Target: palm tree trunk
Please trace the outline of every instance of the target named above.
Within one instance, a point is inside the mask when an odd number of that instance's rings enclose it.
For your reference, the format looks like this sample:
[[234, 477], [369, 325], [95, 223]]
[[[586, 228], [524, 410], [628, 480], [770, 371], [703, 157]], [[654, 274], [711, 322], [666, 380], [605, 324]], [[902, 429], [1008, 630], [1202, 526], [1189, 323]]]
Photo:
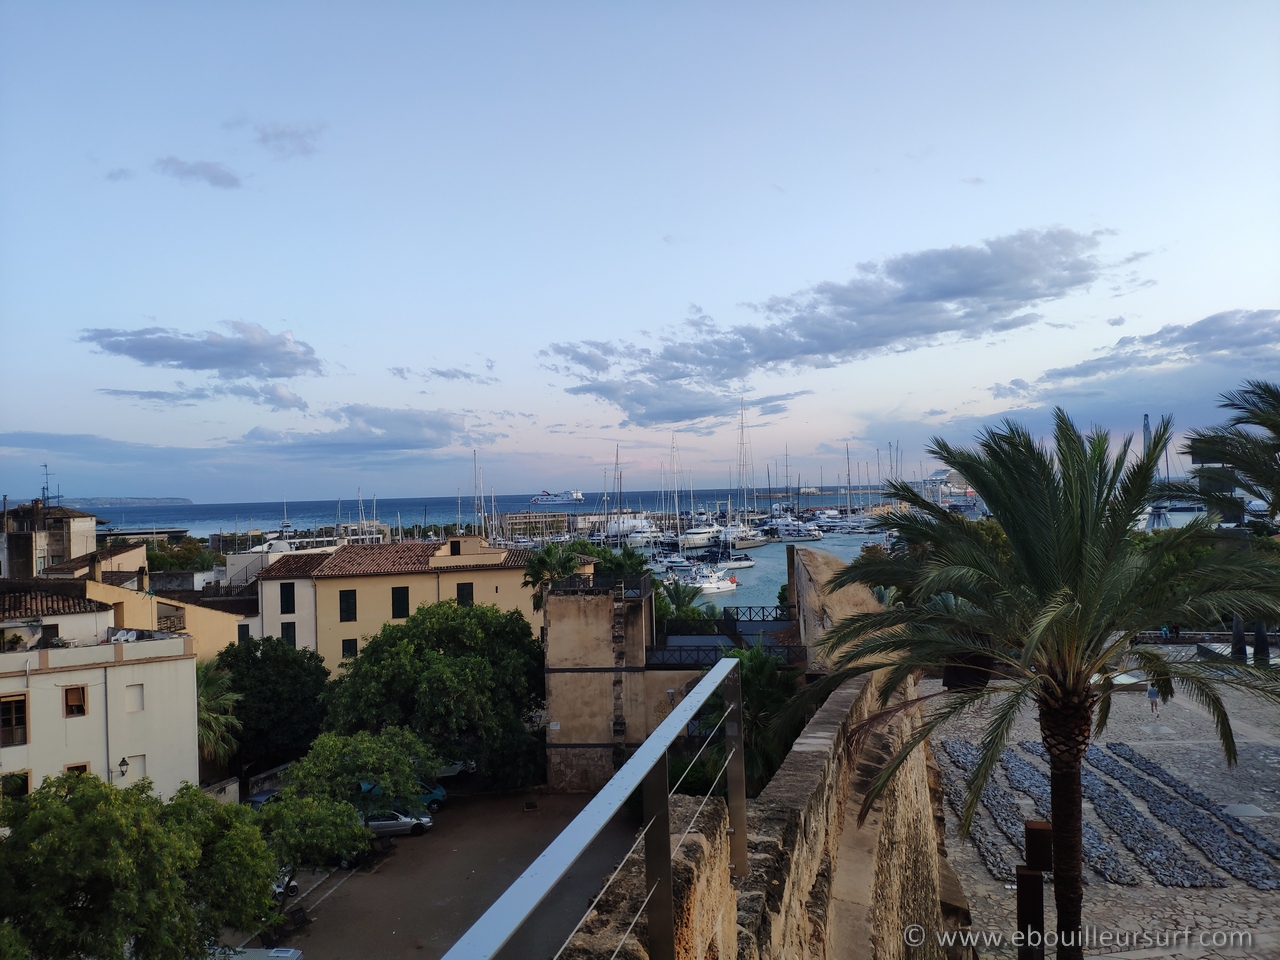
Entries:
[[1058, 960], [1078, 960], [1083, 957], [1082, 942], [1082, 910], [1083, 892], [1082, 869], [1082, 809], [1081, 764], [1091, 736], [1093, 697], [1087, 694], [1066, 697], [1055, 703], [1041, 702], [1040, 721], [1043, 743], [1049, 755], [1052, 816], [1054, 894], [1057, 911]]

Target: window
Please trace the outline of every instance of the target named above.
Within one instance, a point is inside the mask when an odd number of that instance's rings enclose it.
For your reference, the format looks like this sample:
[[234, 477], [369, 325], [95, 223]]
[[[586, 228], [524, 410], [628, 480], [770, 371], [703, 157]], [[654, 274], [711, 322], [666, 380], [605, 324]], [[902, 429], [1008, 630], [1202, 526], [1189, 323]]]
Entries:
[[27, 770], [4, 774], [0, 780], [3, 784], [0, 789], [5, 797], [12, 798], [28, 795], [29, 791], [30, 776]]
[[461, 544], [460, 540], [450, 540], [450, 555], [455, 556], [461, 555]]
[[140, 712], [145, 709], [144, 694], [144, 684], [131, 684], [125, 686], [125, 708], [126, 712]]
[[247, 623], [241, 623], [237, 625], [238, 635], [238, 642], [247, 642], [251, 639], [250, 630], [250, 625]]
[[357, 621], [356, 590], [339, 590], [339, 619], [343, 622]]
[[344, 639], [341, 641], [342, 647], [342, 657], [343, 659], [356, 657], [357, 653], [357, 640], [353, 638], [349, 639]]
[[457, 583], [457, 602], [460, 607], [470, 607], [474, 605], [474, 583]]
[[295, 613], [295, 584], [292, 582], [284, 582], [279, 585], [280, 595], [280, 614], [285, 615]]
[[10, 746], [27, 744], [27, 700], [25, 694], [0, 698], [0, 746]]
[[48, 641], [60, 637], [60, 625], [57, 623], [51, 623], [45, 622], [42, 627], [41, 639]]
[[64, 699], [64, 718], [85, 716], [87, 703], [85, 686], [70, 686], [63, 689]]
[[393, 619], [401, 619], [406, 618], [410, 615], [409, 600], [409, 589], [406, 585], [402, 587], [393, 587], [391, 590], [391, 602], [392, 610], [391, 615]]
[[285, 621], [281, 623], [281, 630], [280, 634], [281, 638], [295, 648], [297, 647], [296, 632], [296, 622], [292, 621]]
[[74, 773], [87, 774], [89, 771], [89, 763], [78, 763], [76, 764], [70, 764], [64, 767], [64, 772], [69, 773]]

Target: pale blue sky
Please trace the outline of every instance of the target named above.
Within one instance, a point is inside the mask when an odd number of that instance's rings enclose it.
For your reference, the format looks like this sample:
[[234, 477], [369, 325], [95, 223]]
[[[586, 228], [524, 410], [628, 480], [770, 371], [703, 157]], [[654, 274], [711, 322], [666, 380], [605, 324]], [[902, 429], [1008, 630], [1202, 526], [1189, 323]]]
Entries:
[[806, 482], [843, 470], [845, 442], [862, 462], [894, 440], [915, 465], [933, 433], [958, 442], [1008, 411], [1039, 426], [1052, 403], [1119, 431], [1140, 429], [1142, 413], [1172, 413], [1184, 429], [1216, 421], [1215, 397], [1247, 376], [1280, 377], [1280, 9], [1274, 4], [634, 4], [0, 4], [0, 306], [8, 373], [0, 427], [0, 487], [12, 496], [32, 496], [47, 461], [66, 495], [176, 495], [203, 501], [351, 496], [445, 495], [470, 484], [473, 447], [498, 493], [599, 486], [619, 444], [628, 489], [656, 486], [673, 432], [698, 485], [727, 484], [743, 398], [758, 472], [787, 452]]

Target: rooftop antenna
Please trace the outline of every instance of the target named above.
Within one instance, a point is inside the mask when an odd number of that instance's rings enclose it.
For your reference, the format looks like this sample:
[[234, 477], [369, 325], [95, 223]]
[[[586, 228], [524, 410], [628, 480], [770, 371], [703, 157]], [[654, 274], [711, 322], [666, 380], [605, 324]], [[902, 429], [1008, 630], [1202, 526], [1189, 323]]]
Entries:
[[42, 503], [48, 504], [49, 500], [49, 479], [51, 475], [49, 472], [47, 464], [41, 464], [44, 475], [44, 482], [41, 495]]

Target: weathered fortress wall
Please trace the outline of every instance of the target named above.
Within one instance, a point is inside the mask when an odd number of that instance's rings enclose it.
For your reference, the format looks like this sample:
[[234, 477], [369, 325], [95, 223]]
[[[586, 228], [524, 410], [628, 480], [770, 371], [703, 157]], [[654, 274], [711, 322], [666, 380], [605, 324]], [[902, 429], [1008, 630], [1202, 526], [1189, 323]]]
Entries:
[[[941, 952], [906, 948], [901, 931], [914, 922], [932, 931], [944, 928], [950, 917], [966, 912], [955, 879], [946, 863], [940, 828], [940, 796], [927, 754], [917, 751], [859, 830], [854, 822], [868, 783], [917, 720], [906, 712], [884, 733], [868, 737], [854, 757], [854, 726], [875, 709], [875, 676], [851, 681], [835, 692], [807, 726], [780, 770], [760, 796], [747, 802], [751, 875], [735, 884], [730, 882], [726, 808], [719, 798], [709, 801], [674, 858], [678, 957], [693, 960], [835, 960], [846, 958], [890, 960], [942, 957]], [[584, 959], [611, 956], [644, 898], [643, 843], [563, 956]], [[672, 799], [671, 818], [673, 847], [694, 815], [700, 800], [679, 796]], [[647, 960], [643, 915], [618, 957]]]
[[[926, 750], [916, 751], [859, 829], [855, 820], [870, 781], [920, 721], [916, 711], [901, 711], [891, 722], [855, 742], [856, 726], [878, 709], [878, 673], [848, 681], [829, 697], [800, 735], [780, 770], [759, 797], [748, 801], [750, 876], [734, 883], [730, 881], [727, 809], [720, 798], [709, 801], [673, 858], [677, 954], [683, 960], [919, 960], [944, 956], [936, 947], [906, 948], [902, 931], [911, 923], [932, 931], [969, 921], [963, 895], [945, 857], [941, 790], [936, 769]], [[790, 560], [789, 580], [805, 626], [803, 640], [810, 645], [837, 620], [874, 602], [866, 588], [852, 587], [830, 596], [821, 587], [839, 561], [820, 551], [796, 550]], [[610, 958], [639, 910], [645, 895], [642, 844], [562, 956], [569, 958]], [[670, 809], [673, 848], [696, 813], [700, 800], [675, 796]], [[647, 960], [645, 919], [643, 913], [617, 956]]]

